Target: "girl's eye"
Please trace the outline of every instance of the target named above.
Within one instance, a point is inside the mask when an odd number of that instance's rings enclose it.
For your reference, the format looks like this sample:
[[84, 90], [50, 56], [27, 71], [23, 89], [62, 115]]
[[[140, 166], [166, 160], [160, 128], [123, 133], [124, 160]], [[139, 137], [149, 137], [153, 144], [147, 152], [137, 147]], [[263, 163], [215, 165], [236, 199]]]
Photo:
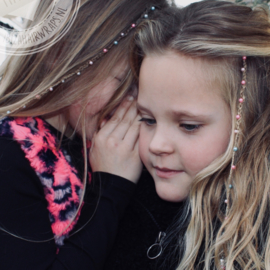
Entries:
[[191, 132], [196, 130], [200, 128], [201, 125], [197, 124], [198, 125], [190, 124], [180, 124], [180, 127], [183, 127], [186, 131]]
[[138, 121], [144, 122], [148, 125], [150, 126], [155, 124], [157, 122], [153, 119], [147, 118], [142, 118]]
[[122, 79], [118, 77], [115, 77], [115, 79], [121, 83], [122, 81]]

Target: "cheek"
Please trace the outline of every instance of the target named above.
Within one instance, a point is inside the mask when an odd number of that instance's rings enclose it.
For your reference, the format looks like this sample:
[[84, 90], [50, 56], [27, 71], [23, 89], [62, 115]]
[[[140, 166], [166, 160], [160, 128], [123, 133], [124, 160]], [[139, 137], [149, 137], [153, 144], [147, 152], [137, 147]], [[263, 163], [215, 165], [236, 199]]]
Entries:
[[80, 114], [81, 114], [81, 110], [82, 106], [81, 105], [81, 101], [79, 101], [70, 106], [69, 111], [69, 123], [74, 130], [75, 128], [76, 127], [79, 120]]
[[[211, 132], [211, 135], [207, 136], [203, 140], [198, 143], [191, 145], [190, 147], [186, 146], [186, 158], [185, 156], [186, 165], [192, 176], [194, 176], [206, 167], [211, 164], [214, 160], [222, 155], [226, 150], [228, 146], [230, 134], [229, 136], [227, 129], [224, 133], [218, 132]], [[194, 150], [192, 151], [188, 151], [188, 148]]]
[[92, 89], [89, 93], [87, 97], [87, 103], [86, 112], [88, 116], [92, 116], [99, 112], [106, 105], [113, 95], [116, 90], [119, 86], [119, 82], [116, 80], [112, 78], [108, 78], [108, 79], [102, 82]]
[[139, 151], [140, 157], [143, 163], [147, 166], [148, 160], [148, 151], [150, 140], [148, 132], [146, 132], [144, 127], [142, 125], [140, 128], [139, 146]]

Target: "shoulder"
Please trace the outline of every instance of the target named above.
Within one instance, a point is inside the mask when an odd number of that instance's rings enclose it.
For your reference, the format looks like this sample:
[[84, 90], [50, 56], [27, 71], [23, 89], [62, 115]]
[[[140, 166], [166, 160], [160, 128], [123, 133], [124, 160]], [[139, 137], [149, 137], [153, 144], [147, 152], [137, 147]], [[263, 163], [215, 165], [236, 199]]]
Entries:
[[23, 193], [28, 193], [40, 194], [40, 196], [44, 197], [43, 193], [43, 189], [41, 184], [35, 172], [30, 165], [29, 161], [25, 158], [25, 154], [22, 150], [20, 144], [11, 138], [7, 137], [0, 137], [0, 192], [2, 199], [8, 197], [9, 198], [18, 193], [22, 196]]
[[5, 165], [17, 164], [20, 165], [21, 163], [25, 158], [24, 152], [22, 151], [20, 146], [18, 142], [9, 137], [0, 137], [0, 171], [1, 169], [1, 168], [5, 168]]

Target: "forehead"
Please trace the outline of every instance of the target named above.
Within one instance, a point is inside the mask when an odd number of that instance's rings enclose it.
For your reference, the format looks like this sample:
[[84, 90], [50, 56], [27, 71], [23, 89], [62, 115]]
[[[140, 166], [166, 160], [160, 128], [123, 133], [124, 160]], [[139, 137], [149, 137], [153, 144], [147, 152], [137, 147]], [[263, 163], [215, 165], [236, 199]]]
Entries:
[[[196, 113], [202, 109], [207, 110], [216, 106], [215, 102], [221, 103], [223, 99], [221, 95], [222, 89], [219, 78], [216, 74], [215, 69], [219, 69], [217, 61], [210, 62], [200, 58], [194, 58], [182, 55], [172, 52], [165, 53], [167, 54], [151, 55], [147, 56], [143, 61], [140, 73], [139, 84], [139, 90], [138, 103], [144, 107], [147, 106], [163, 109], [166, 105], [168, 109], [177, 111], [179, 108]], [[149, 100], [151, 100], [151, 104], [149, 104]]]
[[198, 91], [202, 89], [206, 89], [216, 91], [221, 89], [221, 79], [219, 75], [221, 66], [217, 61], [209, 61], [198, 57], [198, 58], [191, 57], [169, 51], [163, 54], [153, 54], [145, 57], [142, 63], [139, 82], [140, 88], [143, 91], [146, 85], [148, 90], [150, 85], [159, 86], [158, 88], [163, 88], [164, 91], [169, 88], [177, 89], [181, 89], [181, 86], [190, 86], [190, 88], [196, 87]]

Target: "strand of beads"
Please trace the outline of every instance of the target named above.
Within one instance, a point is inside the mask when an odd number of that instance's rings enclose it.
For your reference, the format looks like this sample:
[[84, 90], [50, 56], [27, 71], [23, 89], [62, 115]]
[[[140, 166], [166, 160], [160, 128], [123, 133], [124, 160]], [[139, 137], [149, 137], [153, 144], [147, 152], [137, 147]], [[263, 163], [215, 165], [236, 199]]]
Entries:
[[113, 47], [117, 46], [121, 40], [127, 36], [142, 20], [147, 19], [148, 19], [149, 15], [149, 13], [154, 12], [157, 8], [154, 6], [149, 7], [151, 8], [147, 8], [137, 20], [136, 22], [131, 24], [126, 28], [122, 31], [121, 31], [119, 35], [104, 48], [98, 53], [77, 69], [59, 80], [49, 87], [49, 88], [42, 92], [36, 95], [26, 103], [24, 104], [20, 107], [11, 111], [12, 110], [8, 110], [4, 116], [9, 115], [19, 110], [24, 109], [31, 104], [33, 100], [39, 100], [44, 96], [51, 92], [53, 92], [56, 87], [64, 83], [71, 78], [76, 76], [80, 76], [84, 70], [91, 66], [93, 66], [96, 61], [97, 61], [110, 51]]
[[[243, 103], [245, 98], [244, 94], [246, 87], [246, 82], [247, 84], [246, 77], [247, 66], [246, 61], [247, 57], [243, 56], [242, 58], [243, 62], [243, 67], [241, 68], [242, 76], [241, 85], [240, 96], [238, 102], [238, 108], [236, 118], [236, 127], [234, 131], [235, 135], [233, 151], [231, 165], [228, 181], [228, 185], [226, 189], [227, 195], [227, 197], [224, 202], [226, 205], [225, 217], [223, 218], [226, 220], [228, 219], [228, 215], [230, 203], [230, 195], [231, 191], [233, 188], [232, 177], [233, 173], [236, 169], [235, 158], [236, 153], [238, 150], [238, 146], [240, 130], [240, 126], [242, 118], [241, 115], [242, 115], [242, 111]], [[220, 260], [221, 270], [225, 270], [226, 268], [226, 263], [224, 258], [223, 256]]]

